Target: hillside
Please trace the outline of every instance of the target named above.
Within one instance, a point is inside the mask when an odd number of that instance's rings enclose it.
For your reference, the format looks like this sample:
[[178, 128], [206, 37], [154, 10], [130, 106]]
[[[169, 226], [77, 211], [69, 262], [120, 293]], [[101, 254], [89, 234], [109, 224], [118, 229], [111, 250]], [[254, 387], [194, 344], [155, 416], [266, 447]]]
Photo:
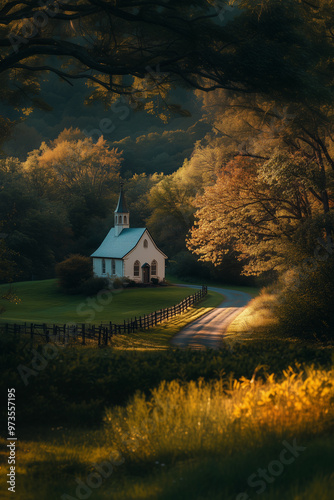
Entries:
[[[196, 141], [200, 140], [209, 130], [209, 126], [202, 119], [202, 112], [200, 103], [193, 92], [182, 89], [176, 89], [171, 94], [168, 103], [180, 105], [190, 116], [173, 115], [170, 121], [166, 124], [157, 116], [142, 112], [136, 112], [121, 100], [112, 109], [106, 110], [102, 103], [94, 103], [88, 106], [83, 103], [89, 91], [83, 82], [74, 82], [74, 88], [68, 85], [53, 75], [41, 85], [40, 97], [50, 107], [50, 111], [35, 109], [15, 128], [11, 139], [6, 143], [4, 150], [8, 155], [17, 157], [24, 161], [28, 152], [39, 147], [42, 141], [54, 140], [65, 128], [78, 128], [97, 140], [99, 134], [103, 134], [112, 147], [117, 147], [124, 151], [123, 172], [142, 173], [164, 172], [171, 173], [181, 167], [184, 159], [190, 156]], [[0, 104], [0, 114], [5, 114], [12, 120], [17, 119], [17, 114], [11, 107]]]

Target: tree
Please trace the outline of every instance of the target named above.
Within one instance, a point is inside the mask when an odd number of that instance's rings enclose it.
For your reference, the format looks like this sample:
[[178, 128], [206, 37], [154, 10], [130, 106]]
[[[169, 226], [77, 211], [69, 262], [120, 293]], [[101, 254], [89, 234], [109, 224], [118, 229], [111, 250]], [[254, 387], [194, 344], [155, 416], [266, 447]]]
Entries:
[[[265, 162], [240, 156], [226, 165], [214, 185], [207, 187], [203, 195], [198, 197], [195, 202], [198, 209], [195, 215], [196, 220], [187, 243], [189, 249], [199, 256], [201, 260], [213, 262], [216, 266], [220, 264], [224, 255], [232, 251], [236, 252], [239, 259], [245, 261], [244, 273], [257, 275], [264, 271], [286, 269], [293, 264], [292, 254], [295, 248], [295, 240], [301, 228], [308, 230], [307, 221], [323, 219], [322, 204], [317, 191], [317, 167], [313, 162], [301, 155], [295, 154], [277, 153]], [[320, 223], [317, 236], [322, 234]], [[294, 257], [295, 261], [300, 258], [300, 254]], [[323, 228], [326, 223], [322, 220]]]
[[158, 243], [170, 257], [178, 252], [185, 250], [185, 237], [193, 222], [193, 212], [192, 201], [196, 192], [191, 184], [181, 180], [182, 176], [181, 169], [175, 173], [169, 176], [164, 176], [160, 182], [152, 187], [149, 196], [149, 206], [152, 214], [147, 218], [147, 224]]
[[[0, 116], [0, 146], [9, 138], [13, 128], [15, 125], [15, 123], [7, 118]], [[2, 152], [0, 148], [0, 150], [0, 155]]]
[[[170, 85], [176, 82], [207, 91], [223, 88], [247, 92], [268, 93], [300, 100], [311, 97], [330, 102], [333, 83], [327, 72], [333, 53], [333, 39], [330, 20], [334, 17], [332, 1], [321, 2], [264, 0], [259, 2], [241, 0], [236, 7], [234, 0], [201, 0], [191, 1], [161, 0], [157, 2], [133, 0], [109, 2], [101, 0], [82, 0], [76, 3], [64, 2], [37, 4], [1, 0], [0, 5], [0, 45], [2, 49], [0, 68], [7, 100], [20, 101], [23, 95], [31, 95], [31, 105], [41, 104], [38, 100], [38, 75], [51, 72], [70, 82], [76, 79], [87, 79], [93, 87], [93, 98], [103, 99], [107, 106], [117, 95], [124, 94], [136, 105], [144, 93], [148, 97], [158, 97], [163, 103]], [[235, 9], [233, 15], [225, 16], [226, 4]], [[148, 104], [148, 110], [154, 108], [154, 104]]]
[[[0, 260], [1, 264], [0, 269], [0, 283], [7, 282], [12, 282], [18, 274], [15, 261], [16, 253], [9, 249], [6, 243], [6, 236], [4, 233], [0, 232]], [[6, 301], [18, 303], [20, 300], [10, 287], [6, 292], [0, 292], [0, 300], [6, 300]], [[0, 315], [5, 311], [5, 307], [0, 304]], [[3, 227], [3, 221], [0, 225], [0, 231], [2, 231]]]
[[2, 230], [6, 235], [6, 246], [13, 253], [12, 260], [17, 266], [19, 278], [24, 279], [31, 279], [31, 276], [52, 277], [55, 261], [62, 259], [69, 250], [65, 248], [71, 243], [71, 229], [66, 210], [60, 197], [52, 199], [43, 196], [34, 189], [23, 164], [14, 158], [0, 159], [0, 183], [2, 190], [2, 194], [0, 198], [0, 220], [2, 220]]
[[14, 258], [17, 255], [12, 251], [10, 250], [6, 244], [5, 237], [3, 234], [0, 234], [0, 260], [1, 264], [0, 275], [0, 283], [7, 282], [12, 282], [15, 277], [17, 272], [15, 263]]
[[[81, 194], [94, 193], [98, 198], [105, 194], [112, 184], [118, 181], [120, 168], [122, 159], [121, 154], [117, 149], [109, 149], [106, 140], [101, 136], [95, 144], [91, 138], [86, 138], [75, 140], [70, 136], [68, 141], [59, 138], [50, 146], [42, 142], [40, 149], [32, 152], [25, 163], [25, 167], [28, 172], [33, 183], [39, 194], [43, 195], [50, 180], [52, 185], [56, 184], [64, 192], [74, 191]], [[61, 138], [65, 136], [63, 131]]]
[[131, 178], [126, 181], [126, 196], [127, 202], [130, 212], [130, 222], [132, 227], [144, 227], [148, 218], [150, 217], [152, 211], [149, 202], [151, 189], [160, 182], [164, 175], [155, 173], [152, 175], [148, 175], [144, 174], [134, 174]]

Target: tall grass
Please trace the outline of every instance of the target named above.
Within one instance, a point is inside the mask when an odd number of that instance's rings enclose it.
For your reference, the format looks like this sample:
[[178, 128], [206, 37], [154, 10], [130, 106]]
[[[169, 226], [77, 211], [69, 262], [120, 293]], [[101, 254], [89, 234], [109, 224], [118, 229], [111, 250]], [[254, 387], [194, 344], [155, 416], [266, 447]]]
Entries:
[[[266, 491], [259, 497], [263, 500], [331, 500], [333, 489], [332, 465], [334, 458], [334, 441], [332, 433], [334, 418], [334, 368], [286, 368], [282, 376], [269, 375], [264, 379], [258, 379], [259, 372], [255, 371], [251, 378], [242, 377], [238, 379], [161, 382], [147, 397], [137, 392], [123, 407], [114, 407], [106, 410], [103, 425], [98, 428], [44, 428], [33, 438], [26, 429], [26, 436], [21, 435], [18, 449], [17, 490], [16, 497], [20, 500], [54, 500], [85, 497], [77, 495], [78, 478], [87, 485], [90, 474], [96, 474], [96, 464], [102, 464], [112, 456], [122, 458], [110, 477], [103, 480], [101, 487], [92, 490], [91, 498], [98, 500], [240, 500], [256, 498], [257, 489], [248, 482], [249, 477], [261, 469], [270, 470], [269, 464], [278, 459], [284, 442], [292, 445], [296, 442], [303, 450], [297, 458], [284, 467], [282, 474], [274, 477], [274, 482], [266, 484]], [[0, 459], [1, 467], [7, 468], [6, 457], [4, 452]], [[0, 486], [6, 495], [5, 475], [2, 476]], [[6, 451], [7, 440], [0, 438], [0, 446]]]
[[286, 439], [303, 435], [318, 434], [326, 430], [333, 420], [334, 380], [334, 371], [318, 370], [312, 367], [302, 371], [297, 371], [291, 368], [285, 371], [282, 381], [275, 381], [274, 375], [270, 375], [265, 382], [258, 380], [243, 378], [225, 383], [221, 380], [207, 383], [202, 380], [185, 384], [175, 381], [168, 383], [162, 382], [158, 388], [153, 390], [151, 399], [139, 394], [135, 395], [126, 407], [120, 407], [107, 410], [104, 419], [105, 424], [106, 442], [111, 443], [126, 457], [136, 461], [149, 462], [160, 459], [170, 463], [183, 458], [226, 454], [259, 446], [272, 437]]
[[329, 344], [334, 342], [334, 310], [333, 306], [334, 292], [334, 259], [332, 257], [324, 262], [313, 262], [313, 270], [306, 267], [294, 268], [281, 275], [277, 282], [261, 290], [260, 295], [251, 301], [243, 313], [239, 315], [229, 328], [228, 332], [232, 340], [236, 341], [236, 335], [241, 339], [259, 338], [291, 340], [307, 343], [321, 342]]

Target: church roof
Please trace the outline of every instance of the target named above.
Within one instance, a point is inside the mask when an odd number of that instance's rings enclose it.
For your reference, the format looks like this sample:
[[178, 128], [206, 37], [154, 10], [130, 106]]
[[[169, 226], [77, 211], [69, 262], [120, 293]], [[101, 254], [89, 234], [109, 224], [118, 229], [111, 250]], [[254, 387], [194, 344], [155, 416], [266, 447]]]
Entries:
[[124, 228], [118, 236], [115, 236], [115, 228], [112, 228], [109, 232], [104, 240], [100, 246], [90, 257], [109, 258], [113, 258], [118, 259], [122, 258], [126, 255], [135, 247], [146, 230], [146, 228]]
[[115, 212], [116, 213], [128, 213], [128, 210], [125, 197], [122, 186], [121, 185], [121, 189], [117, 206]]

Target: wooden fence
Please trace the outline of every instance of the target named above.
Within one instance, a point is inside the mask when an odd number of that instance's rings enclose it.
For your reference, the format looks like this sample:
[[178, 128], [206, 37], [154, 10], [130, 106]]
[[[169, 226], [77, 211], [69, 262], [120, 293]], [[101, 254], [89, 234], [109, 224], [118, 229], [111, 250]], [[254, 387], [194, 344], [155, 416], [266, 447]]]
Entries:
[[84, 345], [92, 343], [96, 343], [100, 346], [107, 345], [113, 335], [133, 333], [142, 330], [147, 330], [155, 326], [160, 323], [184, 312], [207, 295], [207, 287], [203, 285], [201, 290], [194, 294], [189, 296], [176, 305], [156, 311], [152, 313], [129, 320], [125, 320], [123, 324], [114, 324], [110, 322], [107, 324], [93, 325], [84, 323], [58, 324], [49, 325], [45, 324], [26, 323], [22, 324], [1, 324], [0, 326], [7, 333], [22, 335], [20, 334], [29, 335], [32, 341], [36, 337], [47, 342], [53, 342], [65, 344], [71, 341], [78, 342]]

